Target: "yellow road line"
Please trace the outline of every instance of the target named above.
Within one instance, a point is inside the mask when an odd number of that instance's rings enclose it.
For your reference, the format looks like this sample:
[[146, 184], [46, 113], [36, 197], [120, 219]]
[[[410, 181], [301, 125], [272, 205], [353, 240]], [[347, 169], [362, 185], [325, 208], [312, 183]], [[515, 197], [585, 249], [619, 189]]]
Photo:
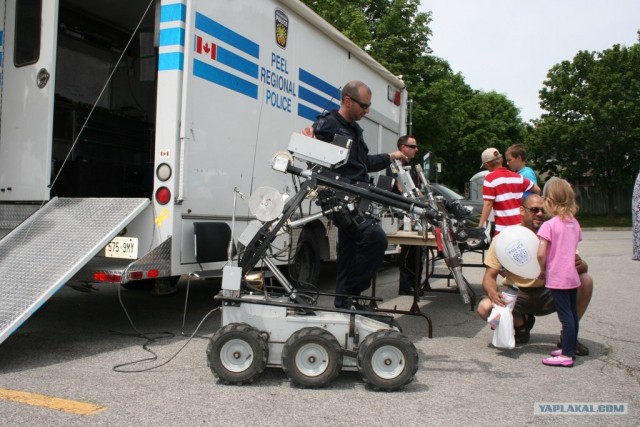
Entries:
[[0, 399], [2, 399], [35, 406], [56, 410], [79, 415], [91, 415], [103, 411], [106, 407], [83, 402], [75, 401], [59, 398], [38, 394], [0, 388]]

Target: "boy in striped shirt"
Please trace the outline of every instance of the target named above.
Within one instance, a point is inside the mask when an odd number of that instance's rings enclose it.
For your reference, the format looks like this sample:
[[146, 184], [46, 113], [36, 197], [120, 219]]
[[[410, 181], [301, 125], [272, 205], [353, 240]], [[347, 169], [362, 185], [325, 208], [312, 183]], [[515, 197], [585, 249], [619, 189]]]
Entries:
[[536, 184], [503, 166], [503, 157], [496, 148], [487, 148], [481, 155], [482, 165], [490, 172], [485, 178], [483, 186], [483, 195], [484, 205], [479, 223], [481, 227], [487, 220], [493, 208], [494, 213], [495, 227], [494, 237], [508, 226], [520, 224], [520, 209], [522, 202], [523, 193], [529, 191], [540, 195], [540, 189]]

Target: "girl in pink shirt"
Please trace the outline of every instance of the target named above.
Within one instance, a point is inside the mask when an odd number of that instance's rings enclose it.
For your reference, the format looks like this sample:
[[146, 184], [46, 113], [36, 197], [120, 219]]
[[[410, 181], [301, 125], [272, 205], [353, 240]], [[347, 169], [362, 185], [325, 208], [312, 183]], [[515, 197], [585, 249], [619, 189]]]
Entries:
[[581, 228], [574, 216], [578, 209], [573, 191], [570, 184], [566, 180], [558, 179], [548, 183], [544, 204], [546, 212], [553, 215], [552, 219], [543, 223], [538, 232], [540, 243], [537, 256], [541, 269], [541, 278], [545, 279], [545, 286], [550, 289], [559, 319], [562, 324], [562, 348], [551, 352], [551, 356], [541, 360], [544, 365], [555, 366], [572, 367], [575, 359], [575, 347], [579, 326], [579, 322], [576, 308], [577, 298], [577, 289], [580, 285], [580, 280], [575, 267], [575, 256], [578, 243], [581, 239]]

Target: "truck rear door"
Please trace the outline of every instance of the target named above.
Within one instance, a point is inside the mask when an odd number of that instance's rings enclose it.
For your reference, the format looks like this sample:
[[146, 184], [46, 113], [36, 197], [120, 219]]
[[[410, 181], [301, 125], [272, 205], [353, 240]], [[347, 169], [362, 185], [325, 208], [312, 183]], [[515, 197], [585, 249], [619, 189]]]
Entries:
[[48, 187], [51, 173], [51, 148], [54, 90], [55, 50], [57, 35], [58, 0], [6, 0], [3, 55], [2, 96], [2, 107], [0, 127], [0, 201], [15, 201], [46, 200], [50, 197]]

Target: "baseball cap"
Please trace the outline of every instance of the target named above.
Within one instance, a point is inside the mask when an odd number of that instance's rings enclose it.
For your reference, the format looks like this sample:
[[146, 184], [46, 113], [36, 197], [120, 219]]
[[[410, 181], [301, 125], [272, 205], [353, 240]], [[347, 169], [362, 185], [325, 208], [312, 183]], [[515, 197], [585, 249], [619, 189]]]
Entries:
[[488, 149], [484, 150], [481, 156], [481, 167], [483, 167], [485, 163], [501, 158], [502, 156], [499, 151], [495, 148], [486, 148]]

